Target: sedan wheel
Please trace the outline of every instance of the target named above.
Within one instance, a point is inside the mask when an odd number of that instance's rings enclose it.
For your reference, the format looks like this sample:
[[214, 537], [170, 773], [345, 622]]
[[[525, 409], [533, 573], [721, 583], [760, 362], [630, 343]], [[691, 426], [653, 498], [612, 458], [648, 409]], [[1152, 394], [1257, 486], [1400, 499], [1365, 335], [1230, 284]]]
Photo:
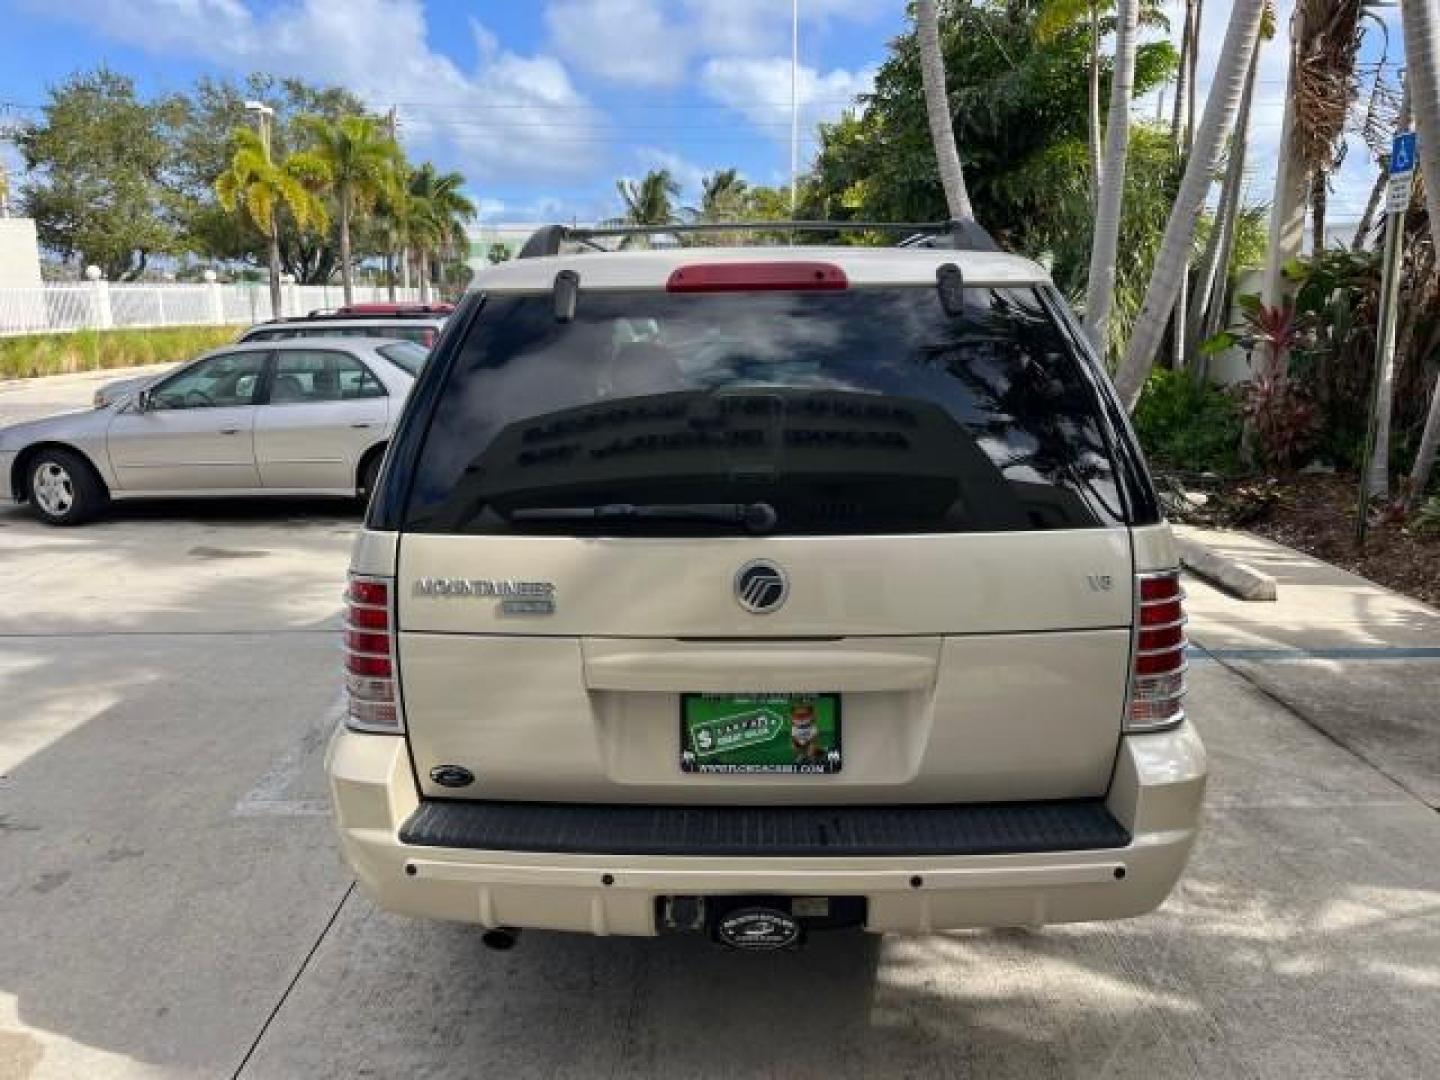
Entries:
[[33, 490], [38, 508], [48, 517], [59, 518], [68, 513], [74, 505], [75, 499], [74, 482], [66, 468], [52, 461], [45, 461], [34, 471]]
[[103, 506], [107, 497], [104, 487], [87, 462], [72, 452], [56, 449], [42, 451], [31, 462], [29, 474], [29, 496], [31, 505], [42, 520], [52, 524], [65, 525], [78, 524], [94, 516]]

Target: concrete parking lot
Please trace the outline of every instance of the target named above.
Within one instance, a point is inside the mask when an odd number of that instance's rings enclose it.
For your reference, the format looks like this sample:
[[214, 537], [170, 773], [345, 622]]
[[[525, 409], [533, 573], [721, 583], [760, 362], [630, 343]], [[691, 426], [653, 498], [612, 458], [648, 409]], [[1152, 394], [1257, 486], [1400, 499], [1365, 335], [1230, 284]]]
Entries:
[[[407, 921], [378, 912], [356, 891], [337, 858], [323, 799], [321, 749], [338, 716], [338, 602], [358, 513], [348, 505], [125, 505], [93, 527], [55, 531], [9, 509], [0, 517], [0, 1077], [602, 1076], [1426, 1077], [1440, 1074], [1440, 614], [1299, 555], [1243, 536], [1210, 537], [1279, 577], [1280, 602], [1242, 605], [1192, 581], [1192, 712], [1213, 757], [1207, 827], [1184, 884], [1159, 912], [1126, 923], [900, 938], [829, 936], [798, 955], [730, 955], [691, 939], [623, 940], [528, 934], [510, 954], [487, 952], [474, 928]], [[93, 378], [0, 388], [0, 425], [45, 407], [85, 403]]]

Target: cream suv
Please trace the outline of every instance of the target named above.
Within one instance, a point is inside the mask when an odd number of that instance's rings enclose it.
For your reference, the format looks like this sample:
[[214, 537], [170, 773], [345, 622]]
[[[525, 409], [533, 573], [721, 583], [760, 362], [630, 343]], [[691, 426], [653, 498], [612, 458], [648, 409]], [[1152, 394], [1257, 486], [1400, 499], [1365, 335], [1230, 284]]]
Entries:
[[456, 311], [408, 403], [352, 560], [345, 645], [348, 716], [326, 760], [343, 852], [364, 888], [389, 911], [482, 924], [500, 948], [523, 926], [604, 935], [702, 931], [735, 948], [789, 948], [820, 927], [910, 932], [1120, 918], [1155, 909], [1179, 879], [1199, 827], [1206, 755], [1182, 708], [1186, 643], [1176, 553], [1127, 420], [1062, 300], [1039, 265], [977, 245], [556, 251], [610, 233], [550, 229], [519, 260], [489, 269]]

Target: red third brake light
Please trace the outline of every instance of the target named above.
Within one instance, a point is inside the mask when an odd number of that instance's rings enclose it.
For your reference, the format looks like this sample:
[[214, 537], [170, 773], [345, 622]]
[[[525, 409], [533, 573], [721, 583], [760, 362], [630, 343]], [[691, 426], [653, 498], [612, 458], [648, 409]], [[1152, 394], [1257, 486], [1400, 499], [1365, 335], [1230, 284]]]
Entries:
[[395, 645], [394, 610], [389, 579], [352, 576], [345, 595], [344, 661], [347, 703], [346, 724], [354, 730], [382, 733], [399, 733], [402, 728], [394, 671]]
[[1176, 571], [1138, 575], [1136, 582], [1137, 602], [1132, 669], [1126, 730], [1133, 732], [1151, 731], [1174, 726], [1184, 718], [1181, 700], [1186, 691], [1185, 679], [1187, 639], [1184, 632], [1183, 591]]
[[819, 262], [795, 261], [791, 262], [737, 262], [694, 264], [678, 267], [669, 276], [666, 286], [667, 292], [796, 291], [814, 291], [843, 290], [848, 288], [848, 280], [843, 270], [835, 264]]

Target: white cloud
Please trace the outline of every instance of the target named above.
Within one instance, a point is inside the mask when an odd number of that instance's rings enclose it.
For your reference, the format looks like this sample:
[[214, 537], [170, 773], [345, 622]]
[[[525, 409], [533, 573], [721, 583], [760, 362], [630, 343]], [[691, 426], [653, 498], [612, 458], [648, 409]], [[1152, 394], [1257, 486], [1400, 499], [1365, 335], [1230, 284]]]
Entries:
[[[148, 51], [198, 56], [239, 74], [257, 70], [346, 86], [375, 108], [398, 104], [406, 139], [428, 144], [437, 141], [459, 151], [457, 163], [470, 178], [576, 175], [591, 167], [602, 152], [603, 117], [588, 106], [559, 60], [545, 55], [524, 56], [502, 48], [487, 28], [472, 22], [477, 58], [470, 70], [430, 48], [422, 0], [303, 0], [265, 12], [244, 0], [134, 0], [122, 5], [103, 0], [75, 0], [52, 10], [56, 14]], [[555, 106], [563, 107], [567, 127], [548, 124]]]
[[[639, 86], [671, 86], [679, 83], [705, 57], [752, 58], [788, 50], [791, 32], [791, 6], [779, 0], [597, 0], [551, 0], [545, 11], [546, 24], [559, 52], [573, 64], [601, 78]], [[799, 5], [803, 49], [806, 33], [824, 29], [838, 20], [865, 24], [895, 10], [897, 0], [805, 0]]]
[[[717, 58], [706, 62], [701, 71], [700, 82], [702, 89], [715, 100], [730, 106], [756, 125], [764, 125], [769, 133], [781, 142], [789, 140], [791, 65], [789, 57], [775, 56], [766, 58]], [[817, 122], [836, 118], [859, 94], [868, 93], [873, 87], [875, 69], [868, 68], [857, 71], [838, 69], [823, 73], [801, 64], [796, 77], [796, 99], [803, 112], [802, 130], [811, 131]]]
[[640, 86], [663, 86], [677, 83], [684, 77], [689, 49], [682, 27], [665, 16], [659, 5], [648, 0], [558, 0], [547, 7], [544, 19], [558, 50], [578, 66], [602, 78]]
[[[707, 52], [752, 55], [771, 53], [789, 45], [792, 22], [791, 7], [782, 0], [685, 0], [685, 5], [694, 21], [698, 38]], [[897, 0], [802, 0], [799, 6], [802, 36], [812, 29], [823, 29], [837, 20], [867, 24], [896, 9]]]

